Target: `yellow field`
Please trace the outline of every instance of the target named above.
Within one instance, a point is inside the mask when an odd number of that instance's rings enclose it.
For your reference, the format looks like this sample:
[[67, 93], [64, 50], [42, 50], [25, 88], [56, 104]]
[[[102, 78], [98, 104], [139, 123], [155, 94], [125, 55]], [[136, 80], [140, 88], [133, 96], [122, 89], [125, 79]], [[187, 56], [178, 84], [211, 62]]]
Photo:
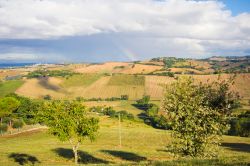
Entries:
[[137, 64], [122, 62], [108, 62], [106, 63], [100, 64], [88, 65], [80, 67], [73, 69], [73, 71], [80, 73], [115, 73], [132, 74], [145, 74], [159, 70], [163, 68], [163, 66], [149, 65], [141, 64]]
[[[69, 85], [75, 85], [73, 86], [65, 86], [65, 79], [58, 78], [40, 79], [29, 79], [25, 80], [25, 82], [16, 92], [21, 95], [34, 98], [41, 98], [46, 95], [51, 94], [52, 98], [59, 99], [63, 98], [74, 99], [77, 97], [92, 98], [102, 98], [119, 97], [122, 95], [129, 95], [129, 100], [133, 100], [141, 98], [145, 94], [150, 95], [152, 100], [160, 100], [162, 96], [163, 92], [163, 86], [170, 83], [176, 79], [171, 77], [161, 76], [152, 76], [148, 75], [144, 76], [137, 76], [140, 77], [145, 77], [145, 84], [123, 84], [121, 77], [127, 78], [131, 82], [132, 80], [126, 75], [121, 75], [117, 76], [101, 76], [91, 82], [88, 82], [83, 84], [79, 83], [79, 79], [68, 80], [71, 81]], [[243, 100], [247, 100], [250, 99], [250, 74], [240, 74], [236, 76], [235, 83], [232, 88], [234, 91], [238, 91]], [[189, 75], [192, 77], [198, 82], [206, 82], [207, 80], [212, 81], [218, 80], [218, 75]], [[227, 79], [231, 76], [228, 74], [220, 75], [221, 79]], [[78, 81], [77, 85], [72, 81]]]
[[19, 88], [16, 91], [17, 94], [33, 98], [41, 98], [46, 95], [50, 95], [54, 98], [60, 99], [64, 97], [67, 92], [58, 85], [61, 83], [61, 80], [57, 78], [55, 78], [51, 77], [53, 78], [43, 79], [31, 79], [25, 80], [25, 83]]
[[[250, 99], [250, 74], [238, 74], [236, 77], [234, 82], [235, 82], [232, 88], [233, 91], [239, 92], [240, 96], [244, 99]], [[193, 78], [197, 81], [201, 81], [203, 82], [210, 81], [210, 82], [218, 80], [218, 75], [192, 75]], [[232, 75], [228, 74], [222, 74], [220, 77], [221, 80], [229, 79]]]
[[84, 73], [98, 73], [113, 72], [111, 71], [115, 70], [114, 68], [118, 66], [123, 66], [125, 67], [129, 65], [129, 63], [123, 62], [106, 62], [108, 63], [98, 64], [85, 66], [77, 68], [74, 70], [75, 72]]
[[163, 89], [165, 85], [170, 83], [174, 81], [174, 78], [170, 77], [162, 76], [144, 76], [146, 77], [145, 82], [145, 86], [146, 94], [151, 96], [151, 99], [160, 100], [163, 95]]
[[163, 66], [149, 65], [138, 64], [134, 64], [134, 65], [129, 66], [129, 68], [125, 68], [124, 70], [120, 71], [120, 73], [129, 74], [145, 74], [153, 72], [157, 70], [159, 70], [163, 68]]

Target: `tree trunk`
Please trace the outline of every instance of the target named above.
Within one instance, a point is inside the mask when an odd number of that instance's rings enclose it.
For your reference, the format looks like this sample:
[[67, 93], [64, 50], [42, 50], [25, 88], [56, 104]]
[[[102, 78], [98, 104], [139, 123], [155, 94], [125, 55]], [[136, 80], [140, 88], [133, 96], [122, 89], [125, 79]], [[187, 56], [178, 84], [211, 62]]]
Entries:
[[80, 142], [77, 143], [77, 145], [73, 145], [71, 141], [70, 141], [73, 146], [74, 159], [76, 166], [78, 163], [78, 149]]
[[10, 134], [12, 134], [12, 122], [10, 118], [9, 124]]
[[76, 150], [74, 146], [73, 148], [74, 156], [75, 163], [77, 166], [78, 162], [78, 158], [77, 149]]

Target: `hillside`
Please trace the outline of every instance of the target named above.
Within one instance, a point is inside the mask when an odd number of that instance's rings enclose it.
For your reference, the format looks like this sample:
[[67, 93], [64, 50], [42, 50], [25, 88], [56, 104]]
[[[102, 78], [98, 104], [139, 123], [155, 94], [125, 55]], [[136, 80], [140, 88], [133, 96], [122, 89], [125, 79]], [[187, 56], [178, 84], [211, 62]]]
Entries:
[[[129, 95], [129, 99], [133, 100], [141, 98], [145, 94], [149, 95], [155, 100], [160, 100], [163, 94], [163, 87], [168, 84], [176, 80], [172, 77], [151, 75], [141, 75], [139, 76], [122, 74], [110, 76], [95, 74], [81, 75], [76, 75], [66, 78], [54, 77], [25, 79], [23, 85], [16, 90], [16, 93], [25, 96], [35, 98], [41, 98], [46, 95], [50, 95], [56, 99], [65, 98], [69, 98], [73, 99], [77, 97], [92, 98], [98, 98], [119, 97], [122, 95]], [[243, 99], [250, 99], [250, 87], [246, 85], [248, 85], [250, 81], [250, 74], [244, 73], [246, 74], [238, 74], [235, 79], [235, 83], [232, 89], [238, 92]], [[195, 80], [205, 82], [209, 80], [214, 81], [218, 79], [219, 75], [186, 75], [193, 77]], [[219, 77], [222, 79], [228, 79], [232, 74], [223, 74]]]

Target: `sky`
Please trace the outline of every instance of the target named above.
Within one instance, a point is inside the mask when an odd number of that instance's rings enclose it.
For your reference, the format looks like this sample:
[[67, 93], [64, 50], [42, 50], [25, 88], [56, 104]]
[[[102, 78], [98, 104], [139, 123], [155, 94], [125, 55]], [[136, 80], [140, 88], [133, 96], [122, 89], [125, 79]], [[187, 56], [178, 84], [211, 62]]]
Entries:
[[212, 56], [239, 56], [250, 55], [250, 0], [21, 0], [0, 0], [0, 62], [36, 62], [45, 63], [50, 62], [65, 63], [117, 61], [131, 61], [149, 59], [155, 57], [165, 57], [169, 56], [189, 58], [206, 58]]

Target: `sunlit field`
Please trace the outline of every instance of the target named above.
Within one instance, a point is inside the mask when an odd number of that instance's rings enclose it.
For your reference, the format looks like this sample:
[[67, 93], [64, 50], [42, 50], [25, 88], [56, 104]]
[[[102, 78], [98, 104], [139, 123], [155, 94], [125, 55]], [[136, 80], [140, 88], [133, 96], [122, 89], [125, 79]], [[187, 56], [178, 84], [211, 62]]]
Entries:
[[[169, 164], [174, 164], [173, 160], [174, 158], [167, 150], [166, 146], [171, 143], [170, 131], [158, 130], [146, 125], [137, 122], [127, 121], [122, 121], [122, 147], [119, 146], [119, 130], [118, 120], [111, 119], [107, 117], [101, 117], [100, 130], [98, 134], [98, 138], [92, 144], [89, 140], [84, 141], [79, 150], [80, 160], [80, 164], [120, 164], [122, 163], [126, 165], [131, 164], [145, 165], [158, 164], [163, 161], [162, 165]], [[25, 161], [30, 164], [33, 162], [37, 165], [73, 165], [73, 155], [70, 144], [67, 142], [63, 143], [54, 137], [48, 134], [46, 129], [38, 130], [39, 131], [28, 132], [13, 136], [5, 136], [0, 138], [0, 148], [1, 152], [0, 159], [2, 165], [18, 165]], [[198, 160], [196, 163], [200, 163], [204, 162], [204, 165], [211, 165], [208, 163], [223, 163], [231, 165], [243, 165], [250, 162], [250, 155], [249, 150], [250, 138], [235, 137], [229, 136], [223, 136], [223, 140], [218, 160], [206, 160]], [[189, 160], [182, 163], [185, 165], [189, 162]], [[23, 159], [17, 155], [23, 154]], [[31, 156], [31, 159], [26, 159], [26, 156]], [[176, 161], [176, 165], [181, 164]], [[196, 161], [190, 161], [192, 163]]]

